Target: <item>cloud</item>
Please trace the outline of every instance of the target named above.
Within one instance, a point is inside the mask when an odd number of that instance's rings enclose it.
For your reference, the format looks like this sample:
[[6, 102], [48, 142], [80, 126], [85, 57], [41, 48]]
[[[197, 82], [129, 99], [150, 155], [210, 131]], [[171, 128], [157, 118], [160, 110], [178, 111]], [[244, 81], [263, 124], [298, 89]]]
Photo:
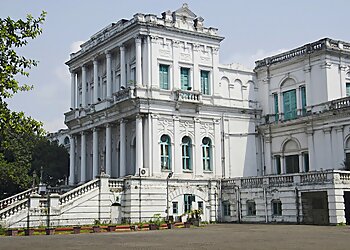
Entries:
[[60, 118], [52, 119], [43, 121], [44, 125], [45, 126], [43, 126], [46, 131], [53, 132], [58, 131], [58, 130], [63, 128], [67, 128], [65, 124], [64, 125], [64, 121], [63, 114]]
[[68, 68], [64, 66], [58, 66], [60, 67], [56, 67], [53, 72], [56, 77], [57, 77], [59, 81], [66, 85], [69, 85], [70, 87], [70, 76]]
[[84, 43], [86, 41], [77, 41], [73, 42], [70, 46], [70, 53], [74, 53], [80, 50], [80, 48], [81, 50], [80, 45]]

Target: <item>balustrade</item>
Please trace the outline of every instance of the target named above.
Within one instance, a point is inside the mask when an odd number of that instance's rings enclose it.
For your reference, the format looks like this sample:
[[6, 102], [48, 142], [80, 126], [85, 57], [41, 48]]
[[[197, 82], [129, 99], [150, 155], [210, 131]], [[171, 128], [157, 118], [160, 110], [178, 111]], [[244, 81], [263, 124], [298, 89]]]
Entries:
[[61, 205], [66, 203], [86, 193], [99, 187], [100, 183], [100, 181], [99, 179], [95, 179], [76, 188], [62, 195], [59, 200], [60, 204]]
[[109, 179], [109, 188], [114, 188], [123, 187], [124, 183], [122, 180], [113, 179]]
[[1, 210], [17, 202], [27, 198], [33, 193], [37, 192], [37, 188], [33, 188], [29, 189], [13, 196], [7, 198], [0, 201], [0, 210]]
[[187, 102], [191, 102], [198, 103], [202, 101], [202, 97], [200, 92], [192, 91], [181, 90], [177, 90], [176, 93], [176, 99], [179, 101]]
[[292, 185], [293, 185], [294, 181], [294, 177], [291, 175], [284, 175], [282, 176], [273, 176], [269, 177], [269, 185], [272, 186]]
[[24, 199], [23, 199], [14, 205], [6, 208], [0, 211], [0, 220], [3, 220], [17, 213], [22, 210], [27, 208], [28, 206], [28, 198]]

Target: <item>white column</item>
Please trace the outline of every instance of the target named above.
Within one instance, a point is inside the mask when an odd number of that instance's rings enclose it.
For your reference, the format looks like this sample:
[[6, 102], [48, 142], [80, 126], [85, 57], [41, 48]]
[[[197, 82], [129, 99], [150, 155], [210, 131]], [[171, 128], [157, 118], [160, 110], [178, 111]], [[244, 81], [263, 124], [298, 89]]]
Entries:
[[297, 115], [301, 115], [302, 104], [301, 101], [301, 94], [300, 87], [296, 88], [296, 94], [297, 110]]
[[126, 133], [125, 120], [122, 119], [120, 122], [120, 177], [124, 177], [126, 174]]
[[94, 87], [94, 92], [93, 97], [94, 95], [93, 103], [97, 103], [98, 101], [98, 62], [96, 57], [93, 62], [93, 71]]
[[309, 169], [310, 171], [315, 170], [316, 167], [315, 162], [314, 148], [313, 137], [313, 132], [311, 131], [307, 131], [308, 146], [309, 160]]
[[126, 77], [125, 60], [125, 48], [126, 47], [122, 46], [120, 48], [120, 85], [121, 87], [125, 87], [126, 85]]
[[336, 156], [337, 157], [336, 162], [336, 166], [335, 164], [334, 168], [338, 169], [342, 167], [343, 167], [344, 161], [345, 160], [344, 157], [345, 156], [344, 151], [344, 145], [343, 130], [343, 126], [340, 126], [335, 128], [336, 132], [336, 142], [338, 146], [338, 149], [336, 149], [338, 153]]
[[151, 85], [152, 79], [152, 63], [151, 56], [152, 58], [151, 49], [151, 41], [150, 36], [147, 36], [147, 85], [150, 89]]
[[[200, 55], [199, 46], [198, 44], [194, 44], [193, 47], [192, 54], [193, 52], [193, 72], [192, 77], [193, 75], [192, 86], [194, 91], [201, 91], [200, 80], [200, 71], [198, 63], [200, 62]], [[210, 83], [211, 85], [211, 82]]]
[[80, 182], [82, 183], [86, 182], [86, 136], [85, 132], [81, 132], [81, 175]]
[[272, 169], [271, 152], [271, 142], [269, 136], [270, 135], [265, 135], [265, 175], [272, 174]]
[[193, 173], [195, 176], [198, 175], [203, 175], [203, 171], [202, 156], [201, 142], [200, 129], [201, 124], [199, 119], [195, 118], [194, 121], [194, 145], [195, 145], [192, 151], [194, 157], [190, 160], [192, 160], [191, 164], [193, 168]]
[[214, 137], [215, 135], [214, 142], [214, 146], [212, 150], [213, 154], [213, 158], [212, 165], [213, 171], [217, 177], [222, 177], [223, 173], [222, 172], [222, 163], [221, 144], [221, 133], [220, 120], [215, 120], [214, 123]]
[[111, 176], [112, 172], [112, 128], [110, 124], [107, 124], [106, 127], [106, 174], [110, 176]]
[[329, 169], [333, 168], [332, 163], [333, 162], [332, 159], [333, 154], [332, 153], [331, 133], [331, 128], [324, 128], [323, 130], [324, 134], [325, 144], [325, 151], [326, 157], [325, 155], [326, 162], [322, 163], [327, 165], [320, 166], [324, 169]]
[[[212, 80], [211, 84], [218, 84], [220, 80], [219, 73], [219, 48], [217, 47], [212, 47], [212, 61], [213, 67], [212, 76]], [[212, 93], [215, 95], [221, 95], [220, 90], [220, 88], [216, 87], [214, 87]]]
[[69, 185], [74, 185], [74, 178], [75, 160], [75, 136], [72, 135], [70, 139], [70, 161], [69, 178]]
[[141, 42], [141, 38], [137, 37], [136, 39], [135, 37], [136, 53], [136, 85], [138, 86], [142, 86], [142, 68], [141, 57], [142, 51]]
[[82, 66], [82, 107], [85, 108], [86, 106], [86, 82], [87, 84], [86, 77], [86, 67], [84, 66]]
[[106, 69], [107, 85], [107, 98], [111, 98], [112, 96], [112, 86], [111, 63], [111, 54], [110, 52], [106, 52]]
[[138, 174], [140, 169], [143, 167], [143, 133], [142, 120], [142, 116], [140, 115], [139, 114], [136, 118], [136, 166], [135, 173]]
[[304, 164], [302, 163], [304, 162], [303, 159], [303, 154], [300, 153], [298, 156], [299, 164], [299, 172], [304, 172], [305, 168]]
[[74, 109], [76, 108], [76, 74], [75, 72], [71, 72], [71, 108]]
[[94, 179], [97, 175], [98, 177], [98, 166], [99, 158], [98, 141], [98, 128], [94, 128], [93, 131], [93, 177]]

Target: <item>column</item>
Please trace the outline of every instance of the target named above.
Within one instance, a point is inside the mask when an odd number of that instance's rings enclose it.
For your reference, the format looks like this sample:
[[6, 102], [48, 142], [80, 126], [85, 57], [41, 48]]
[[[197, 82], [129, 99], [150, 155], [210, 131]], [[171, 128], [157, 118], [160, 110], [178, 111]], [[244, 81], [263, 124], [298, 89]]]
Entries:
[[121, 119], [120, 124], [120, 177], [124, 177], [126, 174], [126, 135], [125, 120], [123, 119]]
[[214, 145], [212, 150], [214, 159], [212, 162], [213, 162], [213, 171], [217, 177], [222, 177], [223, 173], [222, 172], [222, 163], [221, 144], [221, 133], [220, 120], [214, 120], [214, 137], [215, 135], [214, 141]]
[[344, 155], [345, 157], [344, 150], [344, 145], [343, 130], [343, 126], [340, 126], [335, 128], [336, 132], [336, 142], [338, 146], [339, 147], [335, 150], [339, 153], [336, 154], [336, 162], [335, 160], [336, 166], [335, 164], [334, 168], [338, 169], [342, 167], [344, 167]]
[[297, 114], [298, 116], [301, 115], [301, 110], [302, 106], [301, 99], [301, 94], [300, 87], [296, 88], [296, 94], [297, 110]]
[[112, 86], [111, 63], [111, 54], [108, 50], [108, 52], [106, 52], [106, 69], [107, 85], [107, 99], [111, 98], [112, 96]]
[[[192, 53], [193, 51], [193, 69], [192, 76], [193, 78], [192, 83], [191, 87], [192, 86], [194, 91], [201, 91], [200, 78], [200, 71], [198, 63], [200, 62], [200, 56], [199, 45], [194, 43]], [[212, 82], [209, 83], [212, 84]], [[212, 93], [211, 91], [210, 93]]]
[[86, 78], [86, 67], [84, 66], [82, 66], [82, 107], [85, 108], [86, 106], [86, 81], [87, 83]]
[[[265, 167], [264, 165], [265, 171], [265, 175], [272, 174], [272, 169], [271, 152], [271, 142], [270, 135], [265, 135]], [[283, 163], [283, 160], [282, 161]]]
[[[212, 47], [212, 65], [213, 63], [212, 79], [211, 77], [212, 81], [211, 84], [214, 85], [214, 84], [218, 84], [220, 80], [219, 75], [219, 47]], [[214, 90], [210, 93], [212, 93], [215, 95], [221, 95], [220, 90], [221, 89], [217, 86], [213, 86], [212, 89]]]
[[112, 128], [110, 124], [107, 124], [106, 127], [106, 174], [110, 176], [112, 175]]
[[152, 67], [151, 64], [152, 66], [151, 56], [152, 58], [151, 49], [151, 41], [150, 36], [147, 36], [147, 85], [149, 89], [151, 87], [152, 77]]
[[70, 142], [70, 160], [69, 177], [69, 185], [74, 185], [74, 178], [75, 160], [75, 136], [71, 135]]
[[314, 158], [315, 160], [314, 151], [313, 135], [313, 131], [309, 130], [305, 133], [307, 134], [308, 144], [309, 162], [309, 170], [311, 171], [316, 169], [316, 164]]
[[303, 163], [304, 163], [303, 159], [303, 155], [301, 152], [298, 156], [299, 164], [299, 172], [304, 172], [305, 171], [305, 167]]
[[93, 177], [94, 179], [97, 175], [98, 177], [98, 166], [99, 158], [98, 141], [98, 128], [94, 127], [96, 128], [93, 128]]
[[333, 168], [332, 163], [333, 162], [332, 159], [333, 154], [332, 153], [331, 133], [331, 128], [324, 128], [323, 131], [324, 132], [325, 152], [323, 153], [327, 154], [325, 156], [326, 162], [323, 163], [327, 165], [321, 166], [321, 168], [325, 169], [329, 169]]
[[200, 119], [196, 118], [194, 120], [194, 147], [192, 150], [193, 156], [191, 164], [192, 164], [193, 169], [192, 169], [195, 176], [198, 175], [203, 175], [203, 171], [202, 156], [201, 144], [200, 127], [201, 126]]
[[120, 86], [125, 88], [126, 84], [126, 77], [125, 60], [125, 48], [126, 47], [122, 46], [120, 48]]
[[94, 92], [93, 97], [94, 95], [93, 103], [97, 103], [98, 101], [98, 62], [96, 57], [93, 62], [93, 71], [94, 87]]
[[138, 174], [140, 169], [143, 167], [143, 132], [142, 121], [142, 117], [141, 115], [137, 115], [136, 120], [136, 166], [135, 173], [137, 173]]
[[[287, 173], [285, 158], [285, 156], [283, 153], [280, 160], [281, 162], [281, 173], [283, 174]], [[272, 174], [272, 172], [268, 173], [271, 174]]]
[[86, 136], [85, 132], [81, 132], [81, 178], [80, 183], [82, 183], [86, 182]]
[[75, 72], [71, 72], [71, 108], [74, 109], [76, 108], [76, 74]]
[[141, 45], [141, 38], [137, 37], [136, 39], [135, 37], [136, 53], [136, 85], [138, 86], [142, 86], [142, 69], [141, 56], [142, 52]]

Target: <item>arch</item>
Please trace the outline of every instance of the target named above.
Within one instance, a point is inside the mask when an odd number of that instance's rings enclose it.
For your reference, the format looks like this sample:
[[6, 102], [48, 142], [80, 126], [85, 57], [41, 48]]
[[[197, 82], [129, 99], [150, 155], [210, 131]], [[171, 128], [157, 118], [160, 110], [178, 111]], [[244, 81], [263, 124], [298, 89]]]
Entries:
[[299, 141], [295, 138], [289, 138], [285, 140], [284, 140], [282, 144], [281, 150], [283, 153], [298, 152], [301, 148]]
[[282, 88], [284, 87], [295, 86], [297, 83], [297, 79], [295, 77], [291, 76], [286, 76], [288, 77], [285, 77], [281, 80], [279, 85], [281, 89]]
[[235, 79], [234, 81], [234, 85], [244, 86], [243, 85], [243, 84], [241, 80], [239, 79]]
[[202, 140], [201, 148], [202, 150], [202, 158], [203, 170], [206, 171], [212, 171], [212, 140], [208, 137], [203, 137]]
[[169, 201], [171, 201], [180, 196], [186, 194], [193, 194], [198, 197], [202, 200], [204, 201], [208, 201], [208, 197], [207, 192], [203, 191], [200, 191], [198, 188], [194, 187], [184, 186], [186, 187], [179, 187], [174, 190], [169, 192]]
[[229, 77], [223, 76], [220, 81], [222, 83], [224, 83], [229, 84], [230, 82], [231, 81], [227, 78]]
[[160, 138], [159, 140], [160, 144], [160, 151], [161, 169], [164, 170], [171, 170], [171, 139], [169, 135], [167, 134], [163, 134]]
[[349, 150], [350, 152], [350, 135], [348, 135], [345, 139], [345, 141], [344, 146], [345, 150]]

